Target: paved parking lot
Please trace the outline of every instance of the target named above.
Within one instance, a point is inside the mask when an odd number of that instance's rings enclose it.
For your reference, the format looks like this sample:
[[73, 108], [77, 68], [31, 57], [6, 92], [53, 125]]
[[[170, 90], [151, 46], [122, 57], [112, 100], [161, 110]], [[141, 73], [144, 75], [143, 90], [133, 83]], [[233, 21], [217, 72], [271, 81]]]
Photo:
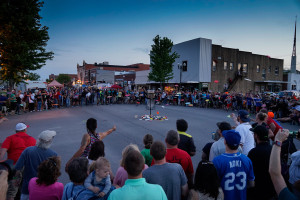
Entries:
[[[92, 117], [98, 120], [98, 126], [97, 131], [101, 132], [110, 129], [113, 125], [117, 125], [117, 130], [104, 139], [106, 157], [110, 160], [113, 172], [115, 173], [120, 163], [122, 149], [127, 145], [131, 143], [138, 145], [140, 149], [143, 149], [143, 136], [148, 133], [153, 135], [154, 139], [163, 141], [167, 131], [172, 129], [176, 130], [176, 120], [182, 118], [188, 121], [189, 127], [187, 132], [193, 136], [197, 150], [196, 155], [192, 158], [195, 169], [201, 158], [201, 150], [206, 143], [212, 141], [211, 137], [211, 133], [217, 129], [216, 123], [222, 121], [228, 121], [233, 125], [232, 120], [227, 116], [231, 113], [221, 110], [197, 108], [193, 107], [169, 106], [156, 106], [153, 113], [168, 117], [167, 121], [149, 121], [139, 120], [142, 115], [150, 113], [144, 105], [109, 105], [97, 106], [93, 106], [68, 108], [39, 112], [28, 113], [17, 116], [9, 116], [9, 121], [0, 124], [0, 144], [8, 136], [14, 133], [15, 125], [19, 122], [23, 122], [29, 125], [28, 133], [36, 138], [41, 131], [49, 129], [57, 131], [57, 135], [54, 140], [52, 147], [62, 158], [62, 175], [58, 180], [66, 184], [69, 180], [67, 175], [64, 171], [65, 164], [68, 160], [75, 152], [79, 148], [81, 139], [86, 130], [85, 124], [87, 119]], [[284, 127], [292, 130], [296, 130], [300, 127], [292, 126], [289, 124], [283, 124]], [[300, 143], [296, 141], [296, 146], [300, 148]]]

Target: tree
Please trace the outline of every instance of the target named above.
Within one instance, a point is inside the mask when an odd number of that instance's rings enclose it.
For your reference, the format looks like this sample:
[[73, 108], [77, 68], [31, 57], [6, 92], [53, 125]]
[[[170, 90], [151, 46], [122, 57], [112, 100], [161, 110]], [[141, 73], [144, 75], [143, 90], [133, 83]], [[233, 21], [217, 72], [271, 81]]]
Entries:
[[12, 87], [16, 83], [23, 82], [24, 78], [31, 76], [31, 71], [39, 69], [46, 63], [46, 60], [53, 58], [53, 52], [47, 52], [45, 48], [49, 39], [48, 31], [48, 27], [42, 26], [40, 22], [41, 18], [39, 14], [43, 3], [38, 0], [1, 0], [0, 3], [0, 56], [0, 80], [9, 82]]
[[57, 78], [56, 79], [59, 83], [64, 84], [69, 84], [71, 81], [70, 75], [69, 77], [67, 74], [59, 74]]
[[27, 76], [26, 74], [24, 79], [27, 80], [27, 79], [32, 81], [36, 81], [40, 79], [40, 75], [36, 73], [28, 73]]
[[162, 88], [162, 84], [168, 81], [173, 78], [173, 62], [174, 64], [176, 58], [179, 58], [179, 56], [176, 52], [170, 53], [172, 52], [173, 42], [169, 39], [166, 37], [161, 38], [158, 34], [153, 40], [154, 44], [151, 46], [152, 48], [150, 55], [151, 64], [150, 62], [151, 71], [148, 76], [148, 79], [157, 82], [159, 82]]

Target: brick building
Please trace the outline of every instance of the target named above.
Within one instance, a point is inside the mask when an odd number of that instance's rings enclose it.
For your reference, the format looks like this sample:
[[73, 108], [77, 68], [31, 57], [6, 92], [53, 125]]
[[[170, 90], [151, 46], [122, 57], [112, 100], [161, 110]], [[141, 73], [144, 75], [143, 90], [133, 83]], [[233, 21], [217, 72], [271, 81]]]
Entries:
[[283, 59], [270, 58], [269, 56], [254, 54], [250, 52], [241, 51], [237, 49], [223, 47], [219, 45], [212, 44], [212, 40], [203, 38], [198, 38], [192, 40], [180, 43], [173, 46], [173, 51], [176, 51], [181, 57], [177, 58], [173, 66], [173, 70], [174, 78], [168, 82], [171, 83], [178, 83], [186, 87], [190, 87], [219, 92], [227, 91], [246, 92], [251, 91], [255, 92], [272, 91], [278, 91], [282, 89], [283, 79]]
[[[111, 65], [107, 62], [100, 63], [88, 64], [84, 61], [83, 60], [83, 65], [81, 65], [77, 64], [77, 72], [78, 80], [80, 80], [82, 84], [89, 84], [93, 85], [99, 83], [99, 82], [103, 82], [102, 79], [97, 80], [97, 77], [101, 77], [98, 74], [105, 71], [124, 72], [134, 72], [138, 71], [149, 70], [150, 66], [151, 65], [147, 64], [139, 63], [125, 66], [119, 65]], [[129, 75], [129, 79], [132, 79], [131, 75]]]
[[243, 92], [250, 91], [258, 92], [267, 91], [280, 91], [282, 86], [283, 80], [283, 60], [279, 59], [271, 58], [268, 56], [253, 54], [250, 52], [241, 51], [238, 49], [226, 48], [219, 45], [212, 45], [212, 53], [211, 82], [209, 85], [209, 89], [213, 91], [222, 91], [226, 88], [231, 91]]

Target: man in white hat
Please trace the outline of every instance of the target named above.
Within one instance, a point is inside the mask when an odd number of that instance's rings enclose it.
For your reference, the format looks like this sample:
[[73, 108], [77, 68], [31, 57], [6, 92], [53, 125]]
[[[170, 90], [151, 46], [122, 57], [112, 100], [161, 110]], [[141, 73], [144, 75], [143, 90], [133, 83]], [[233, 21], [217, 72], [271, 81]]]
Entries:
[[38, 139], [36, 146], [29, 147], [24, 150], [15, 166], [15, 170], [17, 171], [16, 176], [20, 173], [23, 168], [24, 168], [23, 173], [23, 180], [21, 194], [21, 200], [25, 200], [29, 199], [29, 195], [28, 186], [30, 179], [37, 176], [38, 167], [40, 163], [52, 156], [57, 156], [57, 153], [50, 149], [49, 149], [53, 141], [54, 136], [56, 135], [56, 131], [45, 130], [39, 134]]
[[18, 123], [16, 126], [16, 133], [6, 138], [3, 143], [0, 150], [0, 161], [4, 159], [6, 152], [7, 154], [7, 159], [10, 159], [14, 161], [14, 165], [16, 163], [24, 149], [31, 146], [35, 146], [36, 142], [36, 140], [31, 136], [27, 135], [27, 130], [28, 126], [23, 123]]
[[[6, 138], [3, 143], [0, 150], [0, 161], [4, 160], [6, 154], [7, 152], [7, 159], [13, 160], [13, 165], [14, 163], [15, 165], [19, 158], [22, 153], [26, 148], [31, 146], [35, 146], [36, 142], [36, 140], [31, 136], [27, 135], [27, 130], [28, 126], [26, 124], [22, 123], [18, 123], [16, 126], [16, 133]], [[9, 182], [9, 186], [7, 194], [7, 199], [14, 199], [17, 193], [18, 189], [18, 187], [14, 186], [13, 182], [11, 179]], [[19, 176], [15, 178], [21, 179], [21, 173], [20, 176]]]

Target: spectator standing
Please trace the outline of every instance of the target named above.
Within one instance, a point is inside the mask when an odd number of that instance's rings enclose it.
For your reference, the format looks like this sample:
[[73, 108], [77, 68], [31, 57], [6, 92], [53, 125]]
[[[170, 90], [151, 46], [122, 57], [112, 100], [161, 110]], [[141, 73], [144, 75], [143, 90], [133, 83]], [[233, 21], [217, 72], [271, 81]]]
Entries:
[[153, 142], [153, 136], [150, 134], [146, 134], [143, 139], [144, 147], [145, 147], [141, 152], [141, 153], [145, 159], [145, 164], [148, 164], [146, 165], [151, 166], [152, 159], [153, 159], [150, 153], [150, 148]]
[[263, 125], [257, 125], [256, 127], [251, 129], [254, 133], [255, 143], [256, 141], [256, 147], [250, 150], [248, 156], [252, 162], [255, 176], [255, 186], [249, 189], [247, 195], [249, 200], [250, 199], [256, 200], [260, 199], [265, 200], [272, 199], [276, 194], [269, 173], [268, 174], [270, 156], [272, 147], [269, 143], [268, 133], [268, 129]]
[[29, 147], [24, 150], [15, 166], [16, 171], [17, 169], [16, 175], [18, 175], [24, 167], [23, 175], [23, 179], [21, 195], [21, 200], [27, 200], [29, 199], [29, 195], [28, 186], [30, 179], [37, 176], [37, 172], [39, 164], [46, 160], [50, 157], [55, 156], [57, 156], [56, 152], [50, 149], [50, 147], [53, 141], [54, 136], [57, 135], [55, 131], [46, 130], [42, 132], [41, 132], [38, 137], [38, 141], [36, 146]]
[[21, 154], [26, 148], [31, 146], [35, 146], [36, 142], [36, 140], [31, 136], [27, 134], [27, 130], [28, 126], [23, 123], [18, 123], [16, 126], [16, 133], [6, 138], [2, 144], [0, 151], [0, 160], [3, 160], [6, 153], [7, 153], [7, 159], [9, 159], [13, 160], [15, 165]]
[[67, 171], [67, 166], [71, 161], [73, 159], [79, 157], [86, 157], [88, 156], [91, 149], [92, 144], [97, 141], [103, 140], [106, 136], [110, 134], [114, 131], [116, 130], [116, 126], [115, 126], [111, 129], [105, 132], [101, 132], [97, 133], [96, 131], [97, 127], [97, 120], [93, 118], [89, 118], [86, 123], [87, 133], [84, 134], [82, 139], [80, 148], [77, 151], [67, 163], [65, 168]]
[[62, 200], [68, 200], [72, 199], [83, 200], [89, 199], [94, 197], [94, 193], [86, 188], [85, 189], [84, 182], [85, 180], [88, 176], [88, 162], [87, 158], [81, 157], [72, 160], [68, 166], [67, 172], [71, 181], [71, 182], [66, 184], [64, 188]]
[[156, 141], [151, 147], [151, 154], [154, 160], [154, 165], [147, 169], [143, 171], [143, 176], [146, 180], [147, 183], [156, 184], [161, 185], [164, 190], [167, 196], [168, 200], [178, 200], [183, 199], [187, 196], [188, 190], [187, 179], [185, 174], [180, 164], [174, 163], [167, 163], [165, 158], [166, 152], [166, 148], [162, 142]]
[[16, 98], [16, 94], [15, 90], [11, 90], [13, 91], [11, 92], [9, 100], [10, 100], [10, 112], [13, 113], [15, 111], [17, 102]]
[[29, 103], [28, 108], [29, 106], [29, 112], [33, 112], [34, 110], [35, 96], [35, 94], [30, 92], [28, 98]]
[[[122, 187], [125, 183], [125, 182], [128, 178], [128, 174], [126, 170], [125, 169], [125, 160], [128, 154], [132, 151], [138, 151], [139, 153], [139, 149], [138, 146], [134, 144], [130, 144], [123, 149], [122, 154], [122, 158], [120, 163], [120, 167], [118, 168], [114, 179], [113, 184]], [[145, 163], [144, 168], [145, 169], [149, 168], [148, 167]]]
[[178, 143], [178, 148], [183, 150], [187, 152], [190, 156], [194, 156], [196, 153], [196, 148], [194, 144], [194, 142], [192, 136], [186, 133], [186, 132], [188, 128], [188, 124], [184, 119], [180, 119], [176, 121], [177, 130], [179, 134], [180, 138], [179, 145]]
[[[26, 148], [31, 146], [35, 146], [36, 142], [36, 140], [32, 137], [27, 134], [27, 130], [28, 126], [23, 123], [18, 123], [16, 126], [16, 133], [6, 138], [3, 143], [0, 150], [0, 160], [4, 159], [6, 152], [7, 154], [7, 159], [9, 159], [13, 160], [13, 165], [14, 163], [15, 165], [19, 158], [22, 153]], [[15, 181], [20, 180], [22, 179], [22, 175], [20, 172], [19, 176], [15, 176], [15, 180], [9, 180], [9, 186], [7, 194], [7, 199], [14, 199], [18, 191], [19, 187], [15, 185]]]
[[167, 134], [165, 141], [166, 142], [167, 150], [166, 157], [166, 161], [170, 163], [176, 163], [180, 164], [185, 172], [186, 176], [188, 180], [188, 184], [190, 188], [192, 187], [193, 183], [193, 179], [194, 171], [192, 161], [190, 155], [186, 152], [178, 148], [179, 138], [179, 134], [174, 130], [170, 130]]
[[222, 134], [223, 131], [227, 130], [231, 130], [231, 125], [227, 122], [220, 122], [218, 123], [217, 124], [218, 128], [217, 133], [218, 135], [219, 133], [220, 137], [217, 141], [212, 144], [209, 155], [209, 161], [211, 161], [216, 157], [224, 153], [225, 153], [225, 149], [224, 138]]
[[29, 182], [28, 188], [29, 192], [29, 199], [32, 200], [61, 200], [62, 198], [64, 186], [62, 183], [56, 181], [61, 174], [60, 172], [61, 162], [59, 157], [50, 157], [50, 158], [44, 161], [39, 165], [38, 170], [37, 177], [32, 178]]
[[152, 184], [147, 183], [143, 177], [142, 179], [142, 171], [144, 168], [145, 162], [144, 164], [144, 159], [140, 152], [134, 150], [129, 153], [125, 159], [124, 167], [128, 174], [128, 180], [126, 180], [125, 185], [121, 188], [112, 191], [107, 200], [120, 200], [118, 199], [127, 200], [167, 200], [167, 197], [164, 191], [160, 185]]
[[197, 168], [194, 181], [194, 185], [193, 189], [191, 189], [189, 193], [188, 200], [203, 200], [201, 199], [210, 200], [222, 200], [224, 199], [224, 195], [219, 182], [217, 171], [212, 162], [206, 161], [200, 161]]
[[249, 122], [250, 121], [249, 114], [248, 112], [244, 110], [240, 110], [238, 113], [238, 115], [237, 119], [240, 124], [234, 129], [240, 134], [241, 138], [240, 142], [242, 147], [243, 153], [243, 154], [248, 155], [249, 151], [253, 148], [254, 148], [254, 138], [253, 134], [250, 130], [252, 127]]
[[3, 115], [7, 115], [7, 110], [6, 103], [8, 99], [3, 91], [1, 94], [0, 92], [0, 109], [1, 107], [0, 112], [3, 113], [5, 114]]
[[222, 132], [224, 138], [224, 142], [226, 147], [226, 152], [223, 154], [214, 158], [213, 163], [217, 170], [218, 176], [221, 182], [221, 186], [223, 190], [224, 194], [224, 200], [238, 199], [245, 200], [246, 196], [247, 187], [254, 187], [254, 175], [252, 163], [250, 159], [246, 156], [238, 152], [238, 148], [240, 143], [241, 137], [239, 133], [233, 130], [228, 130]]

